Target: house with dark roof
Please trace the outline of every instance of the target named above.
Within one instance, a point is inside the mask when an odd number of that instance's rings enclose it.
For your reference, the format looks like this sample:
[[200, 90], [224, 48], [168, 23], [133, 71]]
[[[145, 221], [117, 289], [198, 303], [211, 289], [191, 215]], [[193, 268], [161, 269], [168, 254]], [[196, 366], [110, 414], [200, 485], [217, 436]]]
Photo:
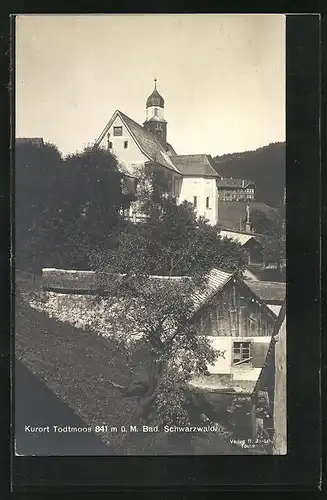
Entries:
[[251, 394], [256, 383], [268, 351], [277, 316], [268, 306], [253, 290], [250, 286], [235, 273], [228, 273], [214, 268], [210, 273], [206, 290], [199, 292], [195, 292], [197, 307], [192, 320], [197, 325], [199, 334], [207, 336], [213, 347], [221, 353], [214, 364], [208, 367], [209, 374], [193, 380], [191, 385], [207, 392], [217, 393], [221, 392], [228, 393]]
[[[218, 222], [218, 189], [217, 184], [221, 175], [215, 170], [211, 156], [204, 154], [178, 155], [171, 144], [167, 142], [167, 122], [164, 117], [164, 109], [165, 101], [158, 91], [155, 79], [155, 88], [146, 101], [146, 121], [141, 125], [119, 110], [116, 110], [95, 142], [95, 146], [107, 148], [117, 157], [123, 172], [128, 177], [137, 179], [145, 166], [150, 165], [164, 172], [171, 190], [171, 194], [181, 202], [186, 200], [193, 205], [199, 216], [203, 216], [213, 225]], [[132, 204], [129, 216], [135, 219], [137, 208]]]
[[263, 266], [264, 262], [264, 258], [263, 247], [260, 236], [253, 233], [237, 231], [226, 230], [222, 229], [219, 234], [220, 234], [221, 238], [226, 238], [230, 239], [234, 242], [240, 244], [245, 252], [247, 257], [247, 265], [258, 265]]
[[234, 201], [255, 200], [255, 185], [253, 181], [249, 180], [242, 179], [228, 178], [221, 177], [217, 184], [219, 193], [219, 200], [224, 201]]

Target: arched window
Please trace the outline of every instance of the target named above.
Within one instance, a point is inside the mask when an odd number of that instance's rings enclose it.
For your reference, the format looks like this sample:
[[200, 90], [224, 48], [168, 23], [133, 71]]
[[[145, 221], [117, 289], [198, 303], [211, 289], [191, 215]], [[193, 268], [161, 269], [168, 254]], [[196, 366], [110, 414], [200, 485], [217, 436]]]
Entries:
[[154, 111], [154, 115], [157, 116], [158, 116], [158, 108], [155, 108]]
[[206, 197], [206, 208], [209, 209], [210, 207], [210, 197]]

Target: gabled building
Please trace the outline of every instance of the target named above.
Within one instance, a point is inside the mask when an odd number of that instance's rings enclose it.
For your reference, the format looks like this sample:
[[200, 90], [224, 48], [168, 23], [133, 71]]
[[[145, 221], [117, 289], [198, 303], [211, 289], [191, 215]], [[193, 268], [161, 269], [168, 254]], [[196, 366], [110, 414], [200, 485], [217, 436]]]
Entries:
[[255, 200], [255, 186], [254, 182], [250, 180], [230, 178], [221, 177], [217, 184], [219, 193], [219, 200], [224, 201], [238, 201]]
[[167, 142], [167, 122], [164, 116], [164, 99], [158, 92], [155, 79], [155, 88], [146, 101], [146, 118], [142, 126], [119, 110], [115, 111], [96, 141], [95, 145], [109, 149], [117, 158], [125, 175], [136, 180], [145, 166], [149, 165], [165, 173], [171, 193], [179, 202], [188, 201], [193, 205], [199, 216], [203, 216], [214, 226], [218, 221], [218, 191], [217, 182], [220, 178], [213, 165], [212, 158], [207, 154], [186, 155], [178, 155], [171, 144]]
[[212, 366], [208, 366], [209, 375], [193, 380], [192, 385], [202, 389], [214, 392], [251, 393], [257, 380], [267, 354], [277, 317], [273, 312], [236, 273], [228, 273], [214, 268], [209, 275], [207, 289], [203, 291], [196, 292], [196, 300], [197, 308], [192, 319], [198, 327], [199, 334], [208, 337], [213, 347], [222, 354]]
[[240, 244], [245, 251], [247, 256], [247, 265], [264, 265], [264, 256], [263, 247], [259, 236], [252, 233], [246, 232], [226, 230], [222, 229], [219, 234], [222, 238], [226, 238], [230, 239], [234, 242]]

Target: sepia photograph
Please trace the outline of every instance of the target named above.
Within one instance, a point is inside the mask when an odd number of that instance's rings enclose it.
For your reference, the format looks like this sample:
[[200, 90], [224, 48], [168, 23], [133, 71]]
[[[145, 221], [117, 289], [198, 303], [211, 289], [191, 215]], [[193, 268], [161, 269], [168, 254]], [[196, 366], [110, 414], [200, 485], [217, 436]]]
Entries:
[[14, 211], [15, 246], [14, 251], [14, 450], [16, 456], [287, 455], [286, 248], [286, 159], [285, 104], [286, 15], [278, 14], [22, 14], [15, 17], [13, 166], [15, 206]]

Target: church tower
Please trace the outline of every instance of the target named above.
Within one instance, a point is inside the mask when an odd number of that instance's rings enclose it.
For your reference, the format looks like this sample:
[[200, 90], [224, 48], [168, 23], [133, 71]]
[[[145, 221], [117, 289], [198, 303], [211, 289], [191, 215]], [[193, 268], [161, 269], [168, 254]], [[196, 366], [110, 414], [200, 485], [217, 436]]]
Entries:
[[154, 80], [155, 84], [154, 89], [152, 93], [148, 98], [146, 102], [146, 120], [143, 124], [145, 128], [154, 134], [158, 141], [165, 145], [167, 138], [167, 123], [164, 117], [164, 100], [162, 96], [158, 93], [156, 84], [157, 80], [156, 77]]

